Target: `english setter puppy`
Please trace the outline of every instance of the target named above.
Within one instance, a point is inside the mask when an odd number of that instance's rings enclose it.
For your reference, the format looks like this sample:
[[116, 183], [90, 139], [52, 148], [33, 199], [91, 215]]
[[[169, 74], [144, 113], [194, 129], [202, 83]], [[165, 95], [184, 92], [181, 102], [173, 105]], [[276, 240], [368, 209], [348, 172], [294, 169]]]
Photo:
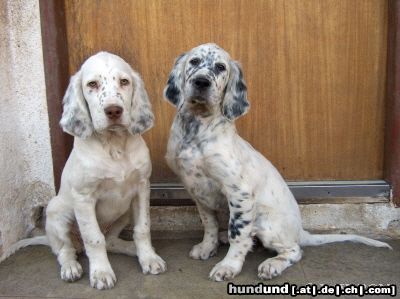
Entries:
[[173, 123], [167, 149], [166, 159], [170, 167], [179, 177], [196, 204], [204, 227], [204, 236], [202, 242], [194, 246], [190, 252], [190, 258], [206, 260], [217, 252], [218, 242], [218, 224], [215, 212], [220, 209], [229, 209], [230, 218], [228, 227], [229, 249], [224, 259], [215, 265], [208, 276], [215, 281], [229, 280], [240, 273], [246, 255], [253, 245], [252, 237], [256, 235], [265, 247], [277, 251], [277, 256], [265, 260], [258, 266], [258, 278], [263, 279], [270, 279], [282, 273], [285, 269], [301, 259], [302, 253], [300, 246], [315, 245], [339, 241], [353, 241], [379, 247], [390, 247], [388, 244], [356, 235], [315, 235], [303, 230], [299, 208], [291, 192], [283, 178], [272, 164], [237, 134], [234, 121], [248, 111], [249, 107], [245, 83], [240, 65], [231, 59], [228, 53], [215, 44], [205, 44], [194, 48], [178, 57], [173, 68], [164, 92], [164, 97], [178, 109]]
[[[46, 212], [46, 235], [18, 241], [2, 259], [24, 246], [41, 244], [50, 245], [61, 267], [61, 278], [66, 281], [75, 281], [82, 276], [82, 268], [77, 259], [76, 253], [79, 242], [73, 242], [79, 234], [90, 263], [90, 283], [92, 287], [99, 289], [113, 288], [116, 278], [105, 251], [125, 254], [138, 257], [143, 273], [157, 274], [166, 271], [166, 264], [155, 252], [151, 244], [149, 206], [151, 164], [149, 151], [141, 135], [153, 126], [153, 113], [142, 79], [121, 57], [105, 52], [101, 52], [86, 60], [79, 71], [72, 77], [63, 100], [63, 112], [60, 124], [64, 131], [75, 136], [73, 149], [63, 170], [59, 194], [49, 202]], [[122, 229], [130, 222], [131, 215], [134, 221], [134, 242], [117, 238]]]

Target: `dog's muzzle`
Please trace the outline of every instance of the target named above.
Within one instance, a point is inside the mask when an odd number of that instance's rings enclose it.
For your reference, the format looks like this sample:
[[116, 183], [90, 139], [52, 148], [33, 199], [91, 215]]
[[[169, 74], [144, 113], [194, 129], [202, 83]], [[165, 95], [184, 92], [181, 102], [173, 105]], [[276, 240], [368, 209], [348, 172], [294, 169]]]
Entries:
[[211, 86], [211, 82], [207, 77], [203, 76], [199, 76], [193, 80], [193, 84], [194, 86], [198, 91], [202, 91], [206, 90]]
[[122, 115], [123, 111], [123, 109], [121, 106], [115, 105], [111, 105], [104, 109], [105, 115], [106, 113], [107, 118], [114, 121], [119, 119]]
[[212, 83], [210, 79], [203, 75], [200, 75], [195, 78], [191, 82], [193, 87], [191, 97], [191, 102], [194, 103], [199, 103], [203, 104], [207, 103], [208, 96], [210, 89]]

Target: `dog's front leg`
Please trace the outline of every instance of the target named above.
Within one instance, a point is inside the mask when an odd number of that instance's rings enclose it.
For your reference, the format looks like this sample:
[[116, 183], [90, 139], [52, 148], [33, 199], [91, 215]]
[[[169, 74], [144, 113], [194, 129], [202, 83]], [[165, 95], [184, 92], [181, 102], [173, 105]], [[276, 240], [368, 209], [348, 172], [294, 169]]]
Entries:
[[134, 228], [133, 239], [134, 239], [137, 251], [137, 255], [144, 274], [150, 273], [151, 274], [158, 274], [166, 271], [166, 264], [164, 260], [156, 254], [151, 244], [150, 223], [150, 209], [149, 205], [150, 201], [150, 185], [149, 180], [145, 179], [139, 185], [138, 194], [132, 203], [132, 207], [134, 218]]
[[92, 287], [99, 289], [108, 289], [113, 287], [116, 281], [116, 277], [110, 264], [107, 256], [105, 238], [100, 229], [97, 221], [95, 209], [96, 204], [96, 200], [86, 195], [77, 195], [74, 208], [75, 212], [75, 216], [77, 221], [87, 255], [89, 259], [90, 267], [90, 283]]
[[217, 281], [229, 280], [239, 274], [241, 270], [247, 253], [251, 248], [253, 243], [252, 238], [252, 230], [254, 219], [254, 200], [247, 189], [245, 185], [235, 184], [226, 185], [225, 191], [229, 204], [230, 218], [228, 231], [230, 247], [227, 254], [224, 259], [215, 266], [210, 273], [210, 279]]
[[193, 246], [192, 250], [190, 251], [189, 256], [194, 259], [200, 259], [205, 260], [213, 256], [217, 253], [218, 245], [218, 223], [217, 218], [215, 212], [196, 201], [196, 203], [200, 216], [204, 229], [204, 234], [202, 242]]

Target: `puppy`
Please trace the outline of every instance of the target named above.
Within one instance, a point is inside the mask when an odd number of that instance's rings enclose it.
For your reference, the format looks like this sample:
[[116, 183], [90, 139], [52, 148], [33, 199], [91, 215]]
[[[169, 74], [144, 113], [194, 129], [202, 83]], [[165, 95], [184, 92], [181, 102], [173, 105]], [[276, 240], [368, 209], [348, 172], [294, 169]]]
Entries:
[[[138, 257], [143, 273], [157, 274], [166, 271], [166, 264], [155, 252], [151, 245], [150, 230], [149, 204], [151, 164], [148, 148], [140, 135], [153, 126], [153, 115], [148, 97], [141, 78], [121, 57], [102, 51], [86, 60], [79, 71], [72, 77], [63, 100], [63, 113], [60, 124], [64, 131], [75, 136], [73, 149], [63, 170], [60, 189], [58, 195], [50, 200], [46, 212], [46, 235], [19, 241], [2, 257], [1, 261], [21, 247], [40, 244], [50, 245], [61, 267], [61, 278], [66, 281], [75, 281], [82, 276], [82, 268], [77, 259], [76, 252], [81, 237], [90, 265], [90, 285], [98, 289], [112, 288], [117, 280], [105, 251], [125, 254]], [[120, 232], [130, 221], [132, 215], [134, 222], [134, 242], [125, 241], [118, 238]]]
[[215, 44], [204, 44], [192, 49], [177, 58], [164, 91], [164, 97], [178, 109], [171, 130], [166, 157], [168, 165], [179, 177], [196, 204], [204, 227], [204, 237], [202, 242], [194, 246], [190, 252], [190, 257], [197, 259], [207, 259], [217, 253], [218, 241], [218, 225], [215, 211], [229, 208], [230, 216], [228, 234], [230, 246], [226, 257], [211, 270], [209, 277], [215, 281], [229, 280], [240, 273], [245, 258], [253, 243], [252, 237], [256, 235], [265, 247], [277, 251], [277, 256], [266, 260], [258, 266], [258, 276], [262, 279], [270, 279], [280, 274], [288, 267], [301, 259], [302, 253], [300, 246], [315, 245], [340, 241], [353, 241], [379, 247], [391, 247], [385, 243], [354, 235], [313, 235], [303, 230], [299, 208], [290, 190], [282, 177], [272, 164], [237, 134], [234, 121], [248, 111], [249, 107], [245, 82], [239, 64], [231, 59], [228, 53]]

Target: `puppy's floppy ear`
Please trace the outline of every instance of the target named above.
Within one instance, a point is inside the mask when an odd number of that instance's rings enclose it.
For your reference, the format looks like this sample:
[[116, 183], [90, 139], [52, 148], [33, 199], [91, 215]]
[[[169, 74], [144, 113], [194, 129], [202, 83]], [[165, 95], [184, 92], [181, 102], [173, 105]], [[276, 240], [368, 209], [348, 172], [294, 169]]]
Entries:
[[182, 53], [176, 60], [173, 68], [171, 72], [166, 86], [164, 90], [164, 98], [174, 105], [178, 108], [183, 100], [183, 91], [182, 89], [184, 81], [184, 66], [186, 58], [186, 53]]
[[154, 122], [154, 116], [151, 108], [151, 104], [149, 100], [148, 95], [145, 89], [143, 81], [137, 72], [132, 71], [132, 76], [133, 80], [134, 90], [133, 96], [131, 104], [132, 105], [130, 117], [131, 121], [129, 128], [130, 134], [142, 134], [153, 126]]
[[62, 117], [60, 121], [60, 125], [64, 131], [74, 136], [82, 138], [86, 138], [92, 135], [94, 130], [92, 122], [87, 103], [83, 95], [82, 88], [81, 71], [79, 71], [71, 77], [69, 85], [63, 99], [63, 112]]
[[228, 83], [226, 89], [224, 98], [222, 102], [222, 113], [226, 118], [230, 120], [234, 120], [239, 117], [243, 115], [248, 111], [250, 104], [247, 98], [247, 89], [246, 84], [244, 80], [241, 68], [238, 62], [234, 61], [230, 61], [230, 75]]

